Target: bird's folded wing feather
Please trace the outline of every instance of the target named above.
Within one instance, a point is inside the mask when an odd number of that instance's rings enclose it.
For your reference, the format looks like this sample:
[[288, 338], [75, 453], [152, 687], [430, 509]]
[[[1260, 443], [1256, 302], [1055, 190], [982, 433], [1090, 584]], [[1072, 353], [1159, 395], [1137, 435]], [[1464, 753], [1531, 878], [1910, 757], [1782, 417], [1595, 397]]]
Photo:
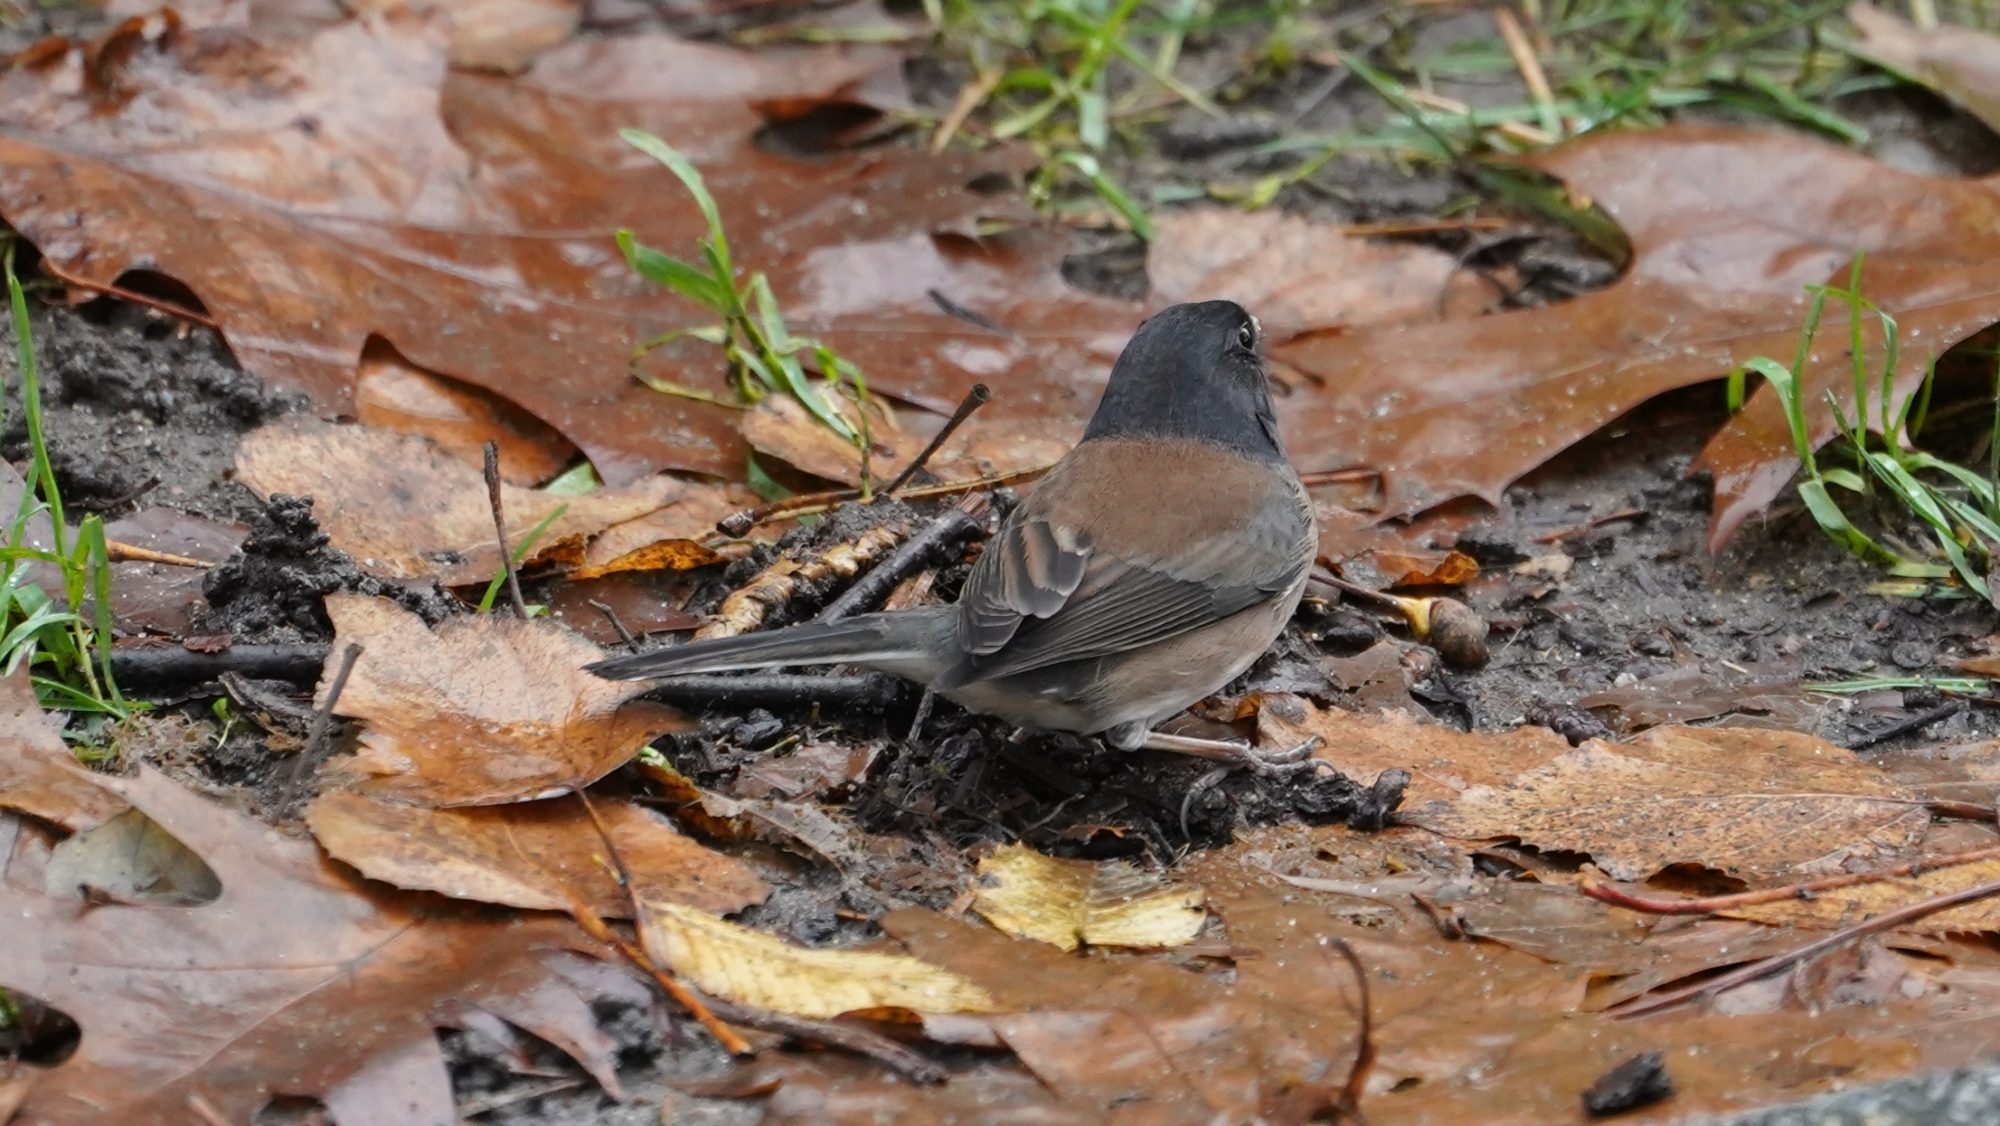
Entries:
[[1290, 589], [1311, 564], [1310, 512], [1283, 487], [1273, 490], [1278, 503], [1254, 507], [1229, 534], [1148, 545], [1121, 543], [1084, 533], [1056, 506], [1035, 507], [1036, 494], [988, 547], [969, 578], [960, 600], [960, 639], [969, 657], [962, 676], [984, 678], [1010, 675], [1058, 663], [1124, 652], [1211, 624]]

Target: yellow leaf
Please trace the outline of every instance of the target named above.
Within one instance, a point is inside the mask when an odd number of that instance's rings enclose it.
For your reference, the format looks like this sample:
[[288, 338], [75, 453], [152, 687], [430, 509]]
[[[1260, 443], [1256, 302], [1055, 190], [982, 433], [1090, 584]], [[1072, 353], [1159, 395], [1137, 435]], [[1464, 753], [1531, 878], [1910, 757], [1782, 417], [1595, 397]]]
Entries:
[[1173, 885], [1123, 862], [1099, 863], [1053, 859], [1019, 845], [1010, 845], [983, 859], [978, 867], [982, 885], [975, 892], [974, 909], [1003, 932], [1074, 950], [1080, 945], [1169, 948], [1191, 942], [1205, 924], [1204, 893], [1198, 888]]
[[893, 1007], [931, 1013], [991, 1011], [997, 1006], [985, 989], [962, 977], [907, 955], [865, 951], [804, 949], [726, 921], [705, 911], [647, 896], [641, 903], [640, 931], [646, 953], [672, 973], [707, 993], [754, 1007], [810, 1018], [828, 1018], [859, 1010]]

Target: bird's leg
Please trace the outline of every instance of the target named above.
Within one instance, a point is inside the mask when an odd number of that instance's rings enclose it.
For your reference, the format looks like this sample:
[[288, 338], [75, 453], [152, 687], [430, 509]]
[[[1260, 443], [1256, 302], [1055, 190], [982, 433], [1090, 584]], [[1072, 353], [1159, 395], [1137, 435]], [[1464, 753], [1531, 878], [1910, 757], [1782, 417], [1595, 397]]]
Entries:
[[1207, 739], [1147, 731], [1137, 746], [1141, 749], [1158, 750], [1204, 758], [1269, 777], [1287, 777], [1316, 769], [1323, 764], [1309, 756], [1320, 740], [1315, 735], [1291, 747], [1268, 753], [1260, 753], [1249, 743], [1244, 741]]

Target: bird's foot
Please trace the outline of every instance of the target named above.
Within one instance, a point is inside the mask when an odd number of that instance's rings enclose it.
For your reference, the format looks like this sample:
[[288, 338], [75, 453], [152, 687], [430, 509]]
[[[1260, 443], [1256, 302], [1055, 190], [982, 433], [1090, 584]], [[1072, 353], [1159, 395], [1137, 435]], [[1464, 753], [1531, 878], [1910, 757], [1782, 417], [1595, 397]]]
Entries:
[[1260, 752], [1250, 743], [1238, 740], [1217, 740], [1148, 732], [1140, 746], [1145, 749], [1164, 751], [1210, 759], [1233, 769], [1245, 769], [1262, 777], [1285, 778], [1317, 770], [1321, 766], [1332, 767], [1311, 756], [1320, 740], [1315, 735], [1291, 747], [1269, 752]]

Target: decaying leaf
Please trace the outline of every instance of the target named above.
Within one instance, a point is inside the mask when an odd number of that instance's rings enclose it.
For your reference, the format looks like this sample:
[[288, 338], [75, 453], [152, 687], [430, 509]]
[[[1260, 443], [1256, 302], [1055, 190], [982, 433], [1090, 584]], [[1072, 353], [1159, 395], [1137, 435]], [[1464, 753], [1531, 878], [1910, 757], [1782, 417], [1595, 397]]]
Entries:
[[636, 697], [647, 691], [645, 682], [607, 681], [582, 670], [603, 653], [556, 623], [493, 614], [454, 618], [433, 633], [421, 620], [385, 599], [333, 594], [325, 602], [336, 632], [334, 663], [348, 642], [364, 647], [338, 702], [338, 713], [363, 721], [357, 753], [328, 767], [369, 796], [432, 806], [483, 805], [522, 801], [565, 793], [587, 785], [627, 760], [651, 739], [686, 724], [678, 712]]
[[[567, 40], [576, 30], [581, 16], [581, 0], [421, 0], [408, 6], [417, 12], [441, 12], [449, 17], [451, 62], [458, 67], [513, 72], [526, 68], [539, 54]], [[400, 10], [395, 0], [348, 0], [346, 7], [356, 13], [383, 13]]]
[[1885, 10], [1856, 2], [1845, 13], [1861, 34], [1855, 49], [1865, 57], [1896, 69], [1960, 104], [1992, 128], [2000, 128], [2000, 38], [1967, 25], [1919, 28]]
[[1010, 935], [1045, 942], [1070, 952], [1082, 945], [1146, 948], [1180, 946], [1195, 939], [1206, 923], [1201, 889], [1171, 883], [1127, 863], [1060, 860], [1016, 844], [1002, 847], [979, 862], [973, 906], [987, 921]]
[[[338, 426], [293, 417], [246, 435], [237, 455], [238, 479], [264, 497], [279, 493], [314, 497], [316, 517], [333, 542], [371, 573], [392, 578], [435, 576], [448, 585], [489, 580], [501, 566], [488, 493], [481, 472], [421, 438], [355, 426]], [[529, 532], [561, 508], [530, 550], [529, 561], [552, 547], [662, 509], [682, 495], [680, 482], [655, 476], [621, 487], [567, 497], [502, 485], [510, 548], [518, 550]]]
[[1747, 880], [1799, 879], [1838, 870], [1844, 862], [1879, 862], [1914, 846], [1930, 820], [1926, 810], [1876, 766], [1861, 762], [1850, 752], [1808, 735], [1780, 731], [1660, 727], [1622, 745], [1593, 741], [1507, 783], [1474, 787], [1452, 801], [1405, 812], [1405, 817], [1455, 837], [1516, 837], [1539, 848], [1584, 851], [1616, 879], [1639, 880], [1675, 863], [1701, 865]]
[[43, 870], [44, 889], [52, 896], [132, 903], [190, 906], [214, 901], [221, 889], [213, 870], [197, 855], [141, 811], [128, 808], [101, 824], [79, 832], [54, 845]]
[[[1719, 378], [1758, 354], [1790, 361], [1805, 320], [1808, 284], [1844, 284], [1854, 255], [1866, 252], [1862, 291], [1902, 325], [1896, 385], [1906, 393], [1938, 353], [2000, 318], [2000, 256], [1994, 253], [2000, 203], [1991, 181], [1938, 179], [1898, 171], [1847, 150], [1797, 136], [1707, 125], [1682, 125], [1640, 132], [1600, 131], [1530, 160], [1609, 213], [1631, 239], [1632, 264], [1613, 286], [1557, 305], [1426, 325], [1364, 327], [1346, 333], [1308, 335], [1274, 349], [1274, 356], [1324, 380], [1313, 393], [1294, 397], [1280, 413], [1287, 446], [1304, 472], [1366, 465], [1384, 471], [1380, 515], [1411, 513], [1462, 495], [1496, 500], [1511, 481], [1645, 400], [1672, 389]], [[1782, 491], [1798, 465], [1776, 395], [1764, 387], [1709, 444], [1700, 462], [1717, 481], [1712, 541], [1719, 542]], [[1844, 306], [1832, 302], [1800, 388], [1812, 434], [1822, 442], [1836, 430], [1825, 394], [1850, 402], [1853, 383]], [[1865, 343], [1879, 369], [1880, 333]]]
[[1405, 808], [1454, 798], [1473, 786], [1502, 786], [1571, 750], [1566, 739], [1542, 727], [1522, 727], [1511, 731], [1462, 733], [1407, 713], [1362, 714], [1316, 707], [1299, 696], [1272, 693], [1259, 701], [1258, 742], [1265, 747], [1291, 747], [1314, 735], [1321, 740], [1314, 754], [1351, 778], [1368, 781], [1387, 769], [1406, 769], [1412, 777], [1405, 791]]
[[1284, 340], [1303, 332], [1353, 325], [1435, 321], [1449, 315], [1470, 316], [1487, 310], [1495, 294], [1477, 274], [1461, 269], [1457, 257], [1433, 247], [1368, 239], [1275, 208], [1246, 213], [1236, 208], [1206, 207], [1164, 211], [1155, 218], [1156, 235], [1149, 250], [1149, 272], [1155, 296], [1170, 302], [1233, 298], [1257, 314], [1271, 340]]
[[427, 437], [441, 449], [476, 467], [483, 464], [483, 446], [489, 441], [498, 442], [501, 478], [511, 484], [532, 488], [566, 469], [579, 455], [574, 445], [521, 408], [483, 389], [422, 370], [380, 345], [364, 350], [355, 381], [355, 415], [362, 426]]
[[[862, 44], [749, 52], [646, 34], [574, 40], [544, 53], [518, 78], [450, 70], [446, 45], [421, 15], [400, 10], [334, 24], [294, 18], [44, 52], [40, 65], [0, 71], [0, 216], [70, 272], [107, 283], [135, 264], [173, 276], [199, 296], [244, 367], [274, 384], [310, 391], [326, 414], [350, 411], [355, 362], [372, 335], [421, 368], [496, 391], [578, 444], [609, 483], [627, 483], [667, 467], [736, 476], [745, 457], [736, 410], [652, 390], [631, 378], [632, 348], [657, 333], [706, 322], [706, 312], [633, 276], [610, 237], [623, 224], [643, 243], [686, 256], [705, 228], [699, 211], [664, 169], [617, 139], [620, 127], [639, 127], [684, 149], [720, 203], [736, 261], [770, 276], [794, 332], [819, 336], [867, 373], [872, 387], [932, 411], [948, 411], [976, 381], [1005, 389], [994, 415], [1081, 420], [1138, 308], [1071, 289], [1058, 272], [1066, 237], [1027, 225], [997, 239], [969, 238], [983, 218], [1027, 218], [1019, 200], [965, 190], [973, 180], [1016, 173], [1030, 158], [1018, 149], [936, 157], [905, 145], [818, 155], [809, 164], [753, 143], [767, 109], [797, 117], [816, 107], [905, 103], [896, 49]], [[711, 347], [689, 343], [655, 352], [647, 369], [674, 383], [727, 397], [726, 365]]]
[[[1720, 912], [1729, 917], [1805, 929], [1833, 929], [1853, 925], [1895, 909], [2000, 880], [2000, 860], [1988, 859], [1925, 869], [1914, 875], [1896, 876], [1764, 903], [1730, 908]], [[1923, 933], [1988, 932], [2000, 930], [2000, 903], [1989, 897], [1928, 914], [1906, 925], [1908, 929]]]
[[0, 809], [13, 809], [73, 830], [82, 830], [112, 819], [127, 808], [124, 801], [93, 782], [63, 742], [36, 700], [26, 666], [0, 680]]
[[466, 809], [435, 809], [378, 801], [352, 793], [330, 792], [316, 798], [305, 815], [314, 834], [331, 855], [373, 878], [403, 887], [527, 909], [565, 910], [578, 901], [603, 918], [630, 918], [634, 893], [727, 915], [764, 899], [770, 888], [745, 865], [688, 839], [655, 814], [628, 802], [600, 801], [595, 806], [632, 881], [630, 891], [621, 885], [597, 826], [575, 798]]
[[0, 953], [0, 981], [70, 1015], [84, 1030], [75, 1055], [39, 1076], [20, 1111], [23, 1121], [54, 1126], [111, 1121], [144, 1125], [187, 1122], [197, 1096], [223, 1120], [245, 1123], [277, 1093], [367, 1101], [394, 1096], [399, 1121], [453, 1121], [452, 1091], [431, 1030], [449, 1003], [489, 1005], [559, 1046], [574, 1046], [567, 1015], [588, 1009], [545, 964], [550, 953], [582, 942], [574, 926], [548, 919], [499, 918], [480, 911], [457, 912], [370, 889], [322, 859], [316, 848], [193, 795], [153, 771], [126, 780], [92, 776], [92, 783], [137, 809], [202, 858], [221, 880], [220, 898], [199, 907], [80, 905], [0, 880], [0, 911], [10, 922]]
[[579, 582], [625, 572], [691, 569], [723, 561], [725, 557], [704, 543], [717, 535], [716, 522], [756, 500], [748, 491], [715, 484], [682, 481], [680, 494], [671, 505], [635, 519], [616, 524], [590, 540], [581, 563], [568, 577]]
[[928, 1013], [985, 1012], [996, 1007], [991, 996], [982, 988], [958, 975], [903, 954], [853, 950], [800, 948], [688, 906], [648, 897], [641, 902], [640, 931], [647, 953], [671, 972], [708, 993], [758, 1008], [815, 1018], [829, 1018], [856, 1011], [889, 1008]]
[[[962, 480], [1047, 466], [1065, 455], [1083, 431], [1080, 419], [1025, 419], [981, 412], [961, 427], [927, 460], [925, 468], [942, 480]], [[768, 397], [744, 416], [743, 434], [755, 449], [821, 478], [859, 486], [861, 465], [860, 452], [813, 417], [793, 398]], [[895, 413], [878, 399], [868, 468], [877, 488], [894, 479], [929, 442], [945, 421], [935, 416], [905, 412]]]

